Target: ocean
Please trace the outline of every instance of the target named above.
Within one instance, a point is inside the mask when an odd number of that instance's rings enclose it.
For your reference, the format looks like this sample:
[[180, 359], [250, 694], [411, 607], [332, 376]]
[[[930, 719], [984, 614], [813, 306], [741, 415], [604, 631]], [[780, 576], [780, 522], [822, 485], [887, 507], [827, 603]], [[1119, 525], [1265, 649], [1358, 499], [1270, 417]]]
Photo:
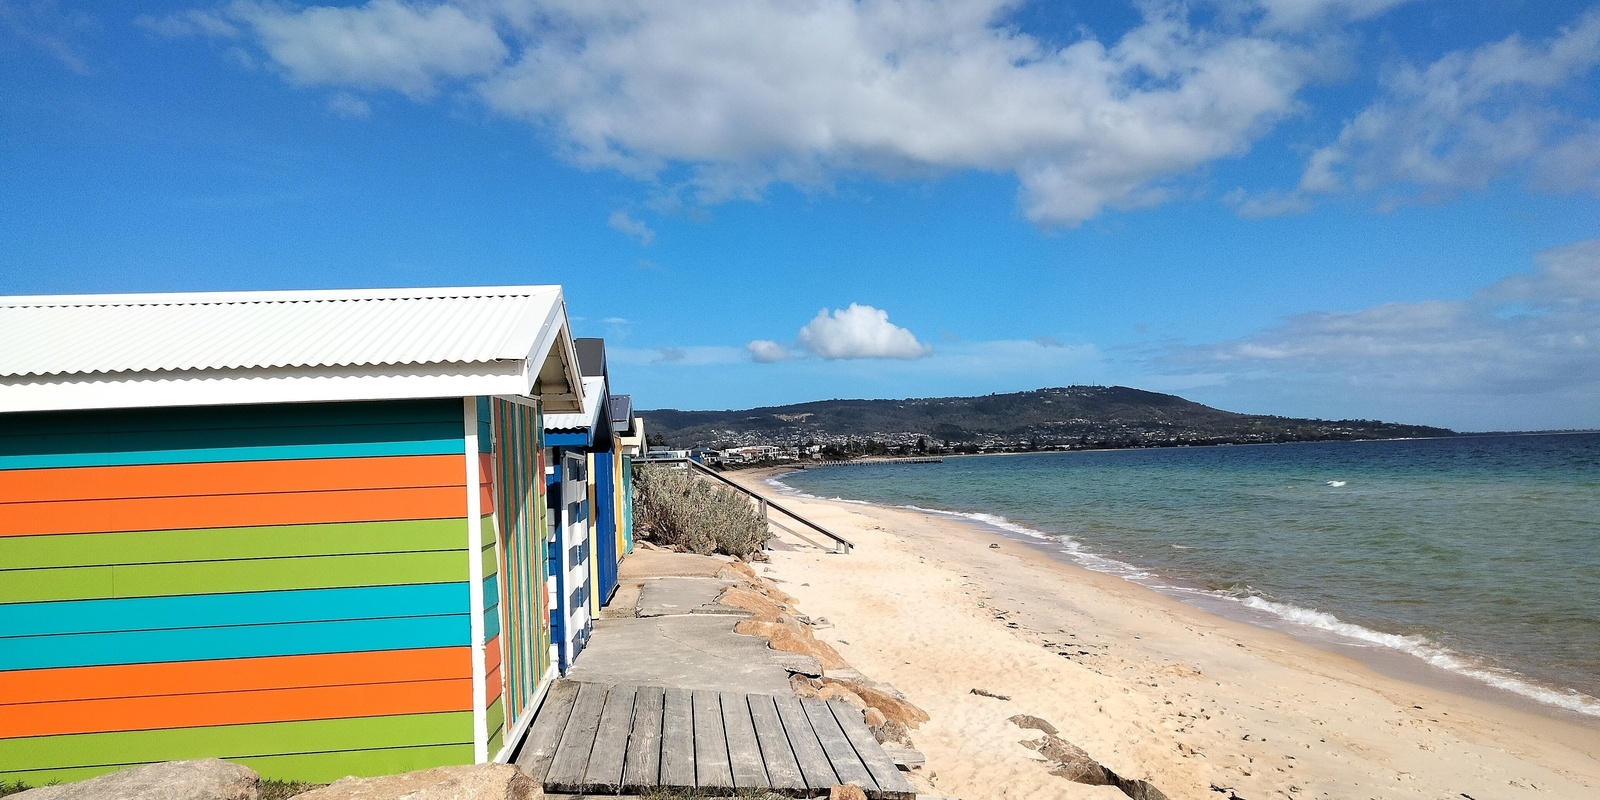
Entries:
[[1407, 660], [1551, 707], [1600, 719], [1600, 433], [1126, 450], [951, 458], [939, 463], [814, 468], [782, 476], [782, 484], [806, 494], [949, 513], [1032, 540], [1064, 560], [1141, 583], [1214, 610], [1325, 641]]

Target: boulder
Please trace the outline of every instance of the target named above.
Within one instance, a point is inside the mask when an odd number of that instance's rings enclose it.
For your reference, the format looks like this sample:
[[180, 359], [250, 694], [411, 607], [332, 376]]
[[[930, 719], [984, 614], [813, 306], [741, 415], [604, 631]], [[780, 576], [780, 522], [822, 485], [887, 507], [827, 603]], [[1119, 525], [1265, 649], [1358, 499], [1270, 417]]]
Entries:
[[865, 723], [870, 727], [879, 726], [883, 725], [887, 720], [882, 711], [876, 708], [869, 707], [865, 710], [864, 719]]
[[502, 764], [480, 764], [476, 765], [443, 767], [395, 775], [372, 778], [347, 777], [325, 787], [297, 796], [294, 800], [529, 800], [543, 796], [540, 786], [514, 765]]
[[851, 784], [837, 784], [830, 789], [828, 800], [866, 800], [866, 796], [861, 787]]
[[869, 729], [880, 744], [893, 745], [909, 748], [913, 746], [908, 729], [902, 724], [894, 720], [888, 720], [884, 724], [876, 726], [870, 726]]
[[38, 788], [12, 795], [10, 800], [257, 800], [259, 793], [259, 776], [249, 768], [217, 759], [204, 759], [159, 763], [127, 769], [79, 782]]
[[914, 729], [930, 719], [927, 713], [908, 701], [882, 689], [856, 682], [823, 677], [825, 683], [843, 687], [861, 698], [867, 706], [878, 709], [886, 718], [897, 721], [909, 728]]
[[739, 586], [730, 586], [716, 599], [719, 604], [748, 611], [755, 620], [774, 623], [784, 621], [788, 616], [786, 606], [752, 589]]
[[1046, 734], [1054, 735], [1059, 733], [1058, 729], [1050, 723], [1040, 718], [1031, 715], [1019, 714], [1010, 717], [1009, 721], [1021, 728], [1038, 730]]
[[861, 696], [840, 684], [834, 683], [828, 683], [818, 690], [818, 695], [824, 699], [831, 700], [836, 699], [845, 701], [857, 709], [867, 709], [867, 703]]

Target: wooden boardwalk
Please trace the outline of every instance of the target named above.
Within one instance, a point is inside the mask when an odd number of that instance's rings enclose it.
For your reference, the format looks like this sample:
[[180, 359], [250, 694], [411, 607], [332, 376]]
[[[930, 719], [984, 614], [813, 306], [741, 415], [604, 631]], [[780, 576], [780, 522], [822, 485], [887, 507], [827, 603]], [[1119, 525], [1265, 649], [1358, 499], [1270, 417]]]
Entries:
[[514, 762], [551, 793], [590, 794], [638, 793], [651, 788], [713, 790], [768, 789], [792, 796], [812, 796], [840, 783], [857, 783], [871, 799], [914, 800], [915, 792], [866, 727], [860, 711], [842, 702], [771, 695], [561, 681], [552, 686]]

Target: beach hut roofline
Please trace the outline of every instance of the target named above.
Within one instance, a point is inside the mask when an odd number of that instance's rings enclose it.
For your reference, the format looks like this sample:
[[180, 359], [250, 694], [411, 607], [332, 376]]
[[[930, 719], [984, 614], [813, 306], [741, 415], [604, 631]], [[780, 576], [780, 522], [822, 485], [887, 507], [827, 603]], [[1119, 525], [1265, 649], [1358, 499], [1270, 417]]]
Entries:
[[12, 344], [0, 352], [0, 411], [89, 409], [478, 396], [539, 397], [550, 412], [581, 411], [581, 380], [559, 285], [439, 288], [0, 297], [0, 335]]

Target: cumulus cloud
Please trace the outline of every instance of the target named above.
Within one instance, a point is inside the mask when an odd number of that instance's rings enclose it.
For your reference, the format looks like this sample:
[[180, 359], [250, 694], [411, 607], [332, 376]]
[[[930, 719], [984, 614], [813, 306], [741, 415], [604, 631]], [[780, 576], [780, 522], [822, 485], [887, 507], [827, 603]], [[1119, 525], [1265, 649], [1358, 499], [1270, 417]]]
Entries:
[[[360, 7], [314, 6], [297, 10], [275, 3], [235, 2], [226, 9], [225, 16], [249, 28], [256, 42], [291, 81], [302, 84], [344, 86], [365, 89], [392, 89], [416, 98], [433, 96], [441, 79], [457, 79], [490, 74], [504, 63], [510, 51], [489, 19], [467, 11], [471, 6], [406, 4], [395, 0], [373, 0]], [[216, 22], [210, 29], [225, 32]]]
[[831, 311], [823, 309], [799, 331], [797, 338], [800, 346], [813, 355], [829, 360], [875, 358], [900, 359], [919, 359], [931, 353], [933, 348], [920, 342], [910, 331], [889, 322], [887, 312], [870, 306], [853, 303], [848, 307]]
[[1517, 35], [1471, 50], [1450, 53], [1429, 65], [1404, 65], [1386, 78], [1381, 96], [1344, 126], [1336, 141], [1315, 151], [1309, 158], [1299, 186], [1307, 194], [1355, 189], [1364, 191], [1395, 184], [1414, 187], [1426, 199], [1480, 187], [1519, 169], [1538, 187], [1558, 191], [1600, 191], [1600, 122], [1573, 118], [1558, 111], [1546, 100], [1552, 92], [1589, 81], [1600, 61], [1600, 9], [1591, 9], [1550, 40], [1529, 44]]
[[1259, 5], [1265, 16], [1265, 23], [1268, 27], [1290, 30], [1299, 30], [1325, 23], [1368, 19], [1379, 15], [1394, 7], [1414, 0], [1259, 0]]
[[373, 0], [359, 7], [299, 7], [238, 1], [221, 14], [295, 83], [396, 90], [423, 99], [446, 83], [477, 97], [492, 111], [528, 122], [551, 134], [562, 154], [577, 163], [655, 181], [668, 174], [690, 176], [678, 188], [704, 203], [757, 195], [774, 182], [823, 187], [844, 175], [896, 178], [975, 170], [1014, 175], [1024, 213], [1039, 225], [1074, 226], [1108, 209], [1152, 205], [1171, 195], [1173, 182], [1218, 159], [1242, 154], [1278, 120], [1297, 110], [1296, 93], [1321, 72], [1327, 52], [1298, 32], [1315, 20], [1360, 18], [1394, 5], [1394, 0], [1225, 0], [1246, 9], [1244, 24], [1195, 25], [1179, 0], [1140, 1], [1141, 22], [1112, 42], [1083, 37], [1060, 46], [1030, 36], [1011, 21], [1015, 0], [951, 0], [937, 4], [892, 0], [672, 0], [595, 3], [578, 0], [481, 0], [429, 5]]
[[773, 363], [788, 360], [791, 356], [787, 348], [771, 340], [755, 340], [748, 343], [746, 347], [752, 360], [758, 363]]
[[1600, 240], [1591, 240], [1544, 252], [1536, 256], [1537, 270], [1503, 279], [1465, 300], [1394, 303], [1352, 312], [1304, 314], [1255, 335], [1211, 345], [1179, 347], [1166, 353], [1162, 365], [1175, 371], [1209, 375], [1216, 382], [1294, 383], [1317, 391], [1335, 383], [1347, 397], [1352, 390], [1420, 396], [1448, 396], [1448, 404], [1458, 407], [1476, 397], [1506, 407], [1509, 397], [1581, 398], [1589, 409], [1600, 392]]
[[613, 212], [608, 219], [608, 227], [636, 240], [642, 246], [648, 246], [652, 244], [656, 233], [645, 223], [632, 217], [624, 211], [619, 210]]

